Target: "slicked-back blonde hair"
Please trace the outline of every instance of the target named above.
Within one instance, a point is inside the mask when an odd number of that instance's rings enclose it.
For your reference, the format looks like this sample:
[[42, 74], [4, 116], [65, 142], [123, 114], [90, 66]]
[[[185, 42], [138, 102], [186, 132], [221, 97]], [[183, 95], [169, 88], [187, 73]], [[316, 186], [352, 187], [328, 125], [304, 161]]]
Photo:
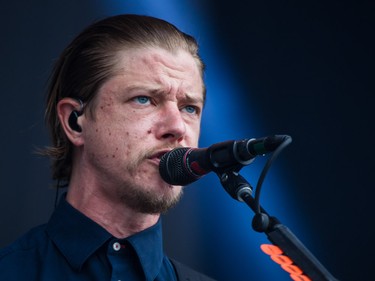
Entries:
[[[116, 58], [119, 51], [137, 48], [159, 47], [172, 52], [182, 49], [190, 53], [197, 63], [203, 80], [204, 65], [198, 53], [198, 44], [193, 37], [180, 31], [173, 25], [163, 20], [148, 16], [134, 15], [119, 15], [104, 19], [91, 25], [78, 35], [67, 47], [56, 62], [49, 84], [45, 114], [46, 122], [52, 137], [52, 145], [44, 150], [44, 154], [52, 158], [52, 178], [59, 181], [60, 185], [65, 185], [69, 183], [72, 167], [72, 156], [73, 146], [66, 136], [57, 115], [57, 103], [66, 96], [82, 101], [85, 105], [85, 110], [93, 111], [92, 102], [102, 84], [115, 75]], [[205, 89], [202, 90], [205, 99]]]

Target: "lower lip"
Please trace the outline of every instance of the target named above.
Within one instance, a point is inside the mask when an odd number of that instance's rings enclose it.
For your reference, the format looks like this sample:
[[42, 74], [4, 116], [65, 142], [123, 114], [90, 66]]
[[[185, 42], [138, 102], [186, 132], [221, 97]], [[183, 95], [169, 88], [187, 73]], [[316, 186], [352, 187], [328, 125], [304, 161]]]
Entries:
[[157, 165], [158, 167], [160, 163], [160, 159], [158, 158], [148, 158], [149, 161]]

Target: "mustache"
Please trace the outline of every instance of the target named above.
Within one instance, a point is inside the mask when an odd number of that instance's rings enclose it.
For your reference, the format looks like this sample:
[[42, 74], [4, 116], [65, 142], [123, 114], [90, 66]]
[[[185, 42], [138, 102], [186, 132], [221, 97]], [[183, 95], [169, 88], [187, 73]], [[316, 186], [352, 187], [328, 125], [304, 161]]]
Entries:
[[184, 147], [181, 145], [161, 145], [159, 146], [158, 146], [146, 149], [139, 152], [136, 158], [127, 165], [129, 170], [135, 170], [144, 160], [152, 158], [161, 153], [163, 154], [173, 149]]
[[142, 151], [144, 152], [140, 154], [140, 157], [143, 159], [147, 159], [153, 157], [158, 154], [163, 153], [163, 154], [168, 152], [176, 148], [180, 148], [184, 146], [180, 145], [164, 145], [162, 146], [155, 147]]

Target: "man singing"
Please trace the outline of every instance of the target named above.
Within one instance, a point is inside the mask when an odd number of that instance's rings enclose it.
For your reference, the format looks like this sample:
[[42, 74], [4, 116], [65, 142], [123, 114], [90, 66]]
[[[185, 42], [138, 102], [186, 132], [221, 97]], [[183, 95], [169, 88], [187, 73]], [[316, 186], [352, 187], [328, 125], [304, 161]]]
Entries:
[[160, 214], [167, 211], [178, 202], [182, 192], [182, 187], [169, 185], [160, 178], [158, 167], [161, 156], [174, 148], [183, 146], [197, 147], [203, 106], [205, 101], [205, 88], [203, 80], [204, 65], [198, 54], [198, 47], [194, 38], [180, 31], [168, 22], [148, 16], [128, 15], [119, 15], [102, 20], [90, 26], [75, 38], [58, 59], [51, 77], [47, 99], [46, 118], [52, 137], [52, 145], [44, 153], [51, 157], [53, 177], [59, 187], [67, 186], [67, 191], [47, 224], [35, 228], [6, 248], [0, 251], [0, 280], [41, 280], [45, 281], [106, 280], [148, 280], [212, 280], [163, 255]]

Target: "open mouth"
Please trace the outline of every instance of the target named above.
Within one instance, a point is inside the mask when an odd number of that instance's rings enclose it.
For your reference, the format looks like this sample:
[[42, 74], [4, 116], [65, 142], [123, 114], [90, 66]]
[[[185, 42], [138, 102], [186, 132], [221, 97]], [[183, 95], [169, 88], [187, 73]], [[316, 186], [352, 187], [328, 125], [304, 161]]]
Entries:
[[160, 160], [162, 157], [166, 152], [161, 152], [157, 154], [156, 153], [155, 158], [156, 158]]
[[160, 151], [155, 153], [151, 155], [152, 156], [148, 158], [151, 159], [155, 159], [159, 161], [160, 161], [160, 160], [164, 154], [165, 154], [171, 150], [162, 150], [164, 151]]

